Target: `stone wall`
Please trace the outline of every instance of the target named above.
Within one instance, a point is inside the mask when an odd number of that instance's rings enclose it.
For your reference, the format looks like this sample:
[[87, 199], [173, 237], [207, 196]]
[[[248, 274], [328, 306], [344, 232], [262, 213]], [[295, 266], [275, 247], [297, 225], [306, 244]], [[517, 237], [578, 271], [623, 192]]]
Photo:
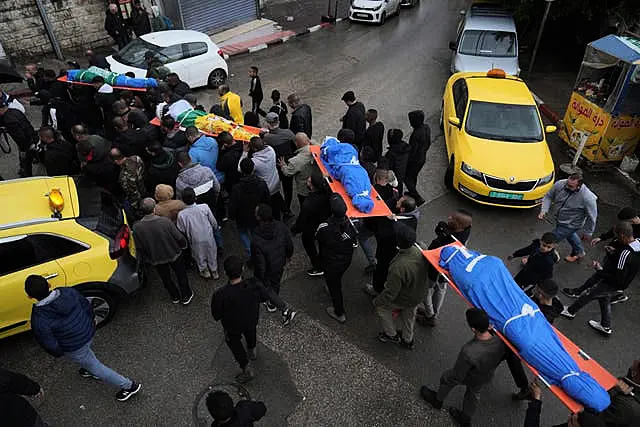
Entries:
[[[104, 30], [104, 24], [106, 5], [106, 0], [42, 0], [45, 9], [53, 28], [54, 33], [63, 52], [75, 51], [91, 46], [102, 46], [113, 43]], [[0, 42], [7, 54], [15, 61], [50, 53], [53, 51], [42, 21], [34, 0], [0, 0]]]

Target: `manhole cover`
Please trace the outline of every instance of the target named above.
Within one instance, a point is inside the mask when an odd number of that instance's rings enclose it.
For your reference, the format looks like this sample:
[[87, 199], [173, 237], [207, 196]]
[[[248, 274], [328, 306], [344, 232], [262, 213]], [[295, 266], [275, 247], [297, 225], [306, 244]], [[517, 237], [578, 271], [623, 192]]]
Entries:
[[223, 391], [229, 394], [235, 404], [240, 400], [250, 400], [250, 395], [247, 389], [240, 385], [235, 383], [228, 383], [226, 384], [212, 384], [208, 386], [198, 394], [193, 407], [193, 414], [194, 424], [199, 427], [209, 427], [213, 421], [206, 406], [206, 398], [209, 393], [213, 391]]

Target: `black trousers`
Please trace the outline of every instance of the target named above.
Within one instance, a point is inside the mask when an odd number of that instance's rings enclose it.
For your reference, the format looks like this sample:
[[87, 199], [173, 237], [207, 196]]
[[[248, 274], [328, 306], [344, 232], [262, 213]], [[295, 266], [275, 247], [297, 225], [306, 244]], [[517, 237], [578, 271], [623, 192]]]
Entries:
[[21, 177], [32, 177], [33, 160], [37, 158], [37, 152], [34, 150], [21, 151], [20, 149], [19, 153], [19, 162], [20, 166], [19, 175]]
[[277, 309], [284, 313], [287, 308], [287, 304], [280, 298], [278, 293], [274, 289], [270, 287], [266, 287], [258, 281], [256, 285], [260, 299], [260, 302], [265, 302], [267, 301], [274, 305]]
[[336, 315], [341, 317], [345, 312], [344, 307], [342, 287], [342, 279], [348, 267], [341, 267], [337, 268], [333, 267], [326, 267], [324, 270], [324, 278], [326, 283], [332, 300], [332, 304]]
[[387, 278], [389, 267], [391, 262], [398, 252], [394, 239], [389, 240], [376, 238], [377, 245], [376, 250], [376, 255], [375, 255], [377, 262], [373, 275], [372, 285], [375, 290], [380, 293], [384, 290], [384, 284]]
[[607, 328], [611, 327], [612, 316], [611, 301], [611, 297], [618, 293], [618, 290], [614, 288], [595, 275], [594, 275], [586, 281], [590, 283], [596, 282], [584, 292], [583, 292], [577, 300], [567, 308], [567, 311], [572, 314], [576, 314], [581, 309], [592, 301], [597, 299], [599, 304], [601, 315], [601, 325]]
[[415, 200], [418, 205], [423, 203], [424, 200], [417, 190], [417, 186], [418, 176], [424, 164], [418, 164], [414, 165], [409, 165], [407, 168], [406, 175], [404, 180], [404, 184], [407, 188], [407, 191], [410, 196], [415, 199]]
[[285, 214], [291, 212], [291, 206], [293, 195], [293, 177], [285, 176], [279, 169], [278, 172], [282, 185], [284, 196], [284, 201], [282, 209]]
[[261, 102], [262, 104], [262, 98], [261, 100], [257, 100], [252, 98], [252, 109], [251, 111], [258, 114], [263, 117], [267, 116], [266, 115], [266, 112], [260, 108]]
[[299, 204], [299, 212], [301, 212], [301, 209], [305, 199], [306, 199], [307, 196], [301, 195], [302, 194], [297, 194], [297, 196]]
[[521, 361], [515, 353], [508, 348], [507, 349], [504, 358], [508, 365], [509, 370], [512, 376], [517, 387], [521, 389], [528, 387], [529, 382], [523, 365]]
[[303, 247], [309, 258], [311, 262], [313, 268], [317, 270], [321, 270], [322, 268], [320, 261], [315, 239], [315, 231], [309, 230], [305, 230], [302, 234], [301, 239]]
[[256, 326], [255, 327], [239, 332], [232, 332], [225, 330], [225, 340], [234, 357], [241, 369], [245, 369], [249, 362], [247, 352], [242, 342], [242, 337], [244, 337], [248, 349], [255, 349], [257, 343]]
[[[165, 287], [173, 300], [177, 300], [181, 298], [184, 298], [190, 295], [192, 291], [188, 279], [185, 264], [182, 255], [174, 261], [170, 263], [156, 265], [155, 267]], [[177, 286], [173, 280], [171, 274], [172, 269], [177, 279]]]
[[278, 191], [270, 196], [270, 203], [273, 212], [273, 216], [275, 220], [281, 220], [281, 216], [284, 209], [284, 205], [285, 203], [280, 192]]

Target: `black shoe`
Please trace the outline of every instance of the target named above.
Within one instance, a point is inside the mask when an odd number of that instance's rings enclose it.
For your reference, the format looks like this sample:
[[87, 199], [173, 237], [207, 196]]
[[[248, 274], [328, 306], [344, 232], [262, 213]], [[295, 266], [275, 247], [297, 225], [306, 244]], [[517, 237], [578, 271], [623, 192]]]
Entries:
[[291, 322], [295, 317], [297, 313], [297, 312], [291, 309], [286, 309], [283, 313], [283, 326], [289, 326]]
[[457, 421], [460, 426], [465, 427], [470, 427], [471, 425], [470, 421], [470, 417], [457, 408], [453, 407], [449, 408], [449, 413], [454, 420]]
[[79, 371], [79, 375], [83, 378], [93, 379], [96, 380], [100, 380], [100, 378], [96, 376], [87, 370], [83, 368], [80, 368]]
[[582, 292], [577, 289], [579, 288], [563, 288], [562, 291], [563, 294], [569, 297], [574, 298], [578, 298], [581, 294]]
[[610, 302], [610, 304], [615, 304], [625, 302], [629, 300], [629, 297], [623, 293], [621, 292], [620, 292], [611, 297]]
[[116, 393], [116, 399], [119, 401], [125, 401], [127, 400], [134, 395], [138, 393], [141, 389], [142, 385], [138, 383], [132, 382], [131, 388], [127, 389], [122, 389]]
[[433, 407], [438, 410], [442, 409], [443, 402], [437, 399], [437, 392], [423, 385], [420, 389], [420, 393], [421, 397]]
[[308, 270], [307, 271], [307, 275], [312, 277], [323, 276], [325, 272], [319, 269], [312, 268]]
[[387, 343], [393, 343], [398, 344], [402, 341], [401, 340], [400, 336], [397, 334], [392, 337], [383, 332], [380, 332], [377, 337], [380, 342]]
[[517, 401], [526, 400], [532, 400], [533, 396], [529, 387], [523, 387], [525, 388], [521, 388], [519, 392], [515, 393], [512, 394], [512, 399]]
[[182, 298], [182, 304], [185, 305], [189, 305], [192, 300], [194, 296], [194, 294], [192, 290], [190, 294], [188, 297], [186, 297]]

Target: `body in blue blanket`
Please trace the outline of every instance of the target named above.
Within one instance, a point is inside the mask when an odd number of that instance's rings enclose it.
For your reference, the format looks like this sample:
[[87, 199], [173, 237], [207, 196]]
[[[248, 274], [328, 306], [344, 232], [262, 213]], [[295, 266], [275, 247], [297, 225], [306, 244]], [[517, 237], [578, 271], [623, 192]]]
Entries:
[[552, 233], [548, 232], [543, 234], [540, 239], [534, 239], [531, 244], [515, 251], [508, 257], [508, 261], [514, 258], [522, 257], [522, 269], [515, 275], [514, 280], [520, 287], [526, 291], [545, 280], [553, 278], [553, 268], [560, 258], [556, 250], [557, 244], [557, 237]]

